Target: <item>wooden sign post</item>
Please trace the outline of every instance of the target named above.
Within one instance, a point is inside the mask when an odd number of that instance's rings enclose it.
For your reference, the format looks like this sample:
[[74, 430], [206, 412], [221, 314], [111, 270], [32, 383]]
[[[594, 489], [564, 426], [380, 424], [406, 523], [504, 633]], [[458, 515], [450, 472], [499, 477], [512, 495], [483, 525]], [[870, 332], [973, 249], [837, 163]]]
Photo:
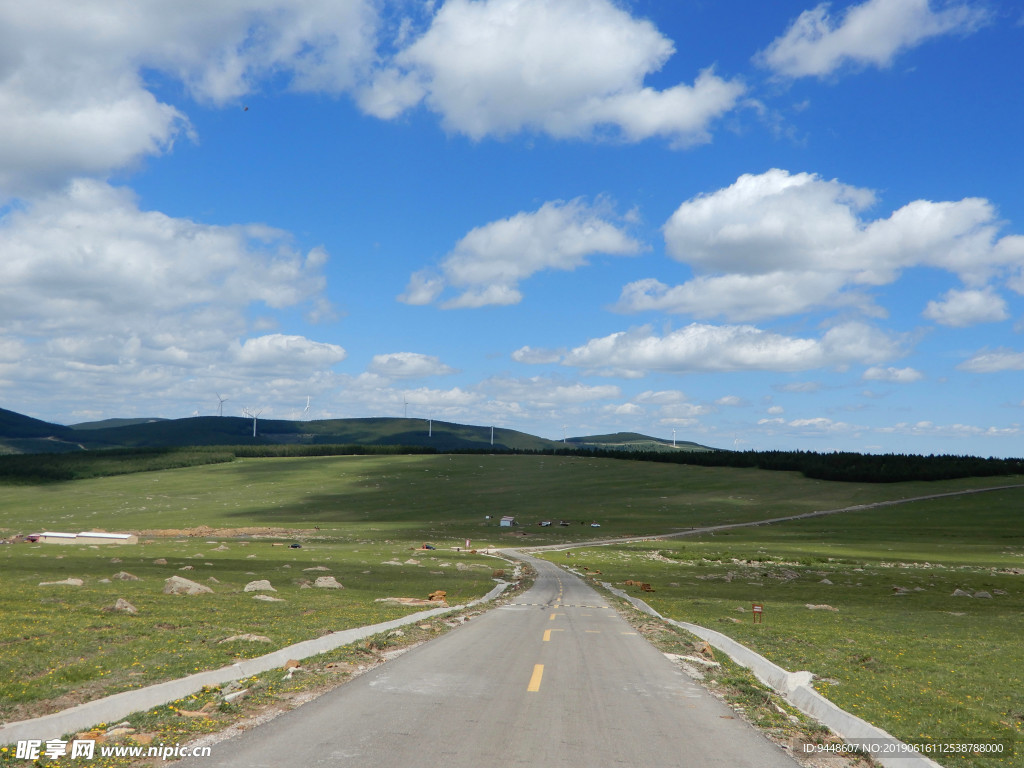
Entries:
[[763, 617], [763, 604], [752, 603], [753, 621], [755, 624], [762, 623]]

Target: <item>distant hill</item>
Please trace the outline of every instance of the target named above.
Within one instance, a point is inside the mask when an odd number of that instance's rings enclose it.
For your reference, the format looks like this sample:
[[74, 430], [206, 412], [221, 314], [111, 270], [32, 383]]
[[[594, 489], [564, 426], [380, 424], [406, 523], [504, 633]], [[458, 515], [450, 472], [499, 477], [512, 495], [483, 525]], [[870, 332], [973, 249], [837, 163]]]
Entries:
[[104, 420], [91, 422], [86, 422], [70, 425], [70, 428], [76, 430], [85, 430], [104, 429], [125, 426], [130, 426], [168, 420], [157, 418], [112, 418]]
[[632, 432], [621, 432], [610, 434], [571, 438], [566, 441], [569, 445], [581, 448], [623, 451], [709, 451], [714, 449], [689, 441], [676, 440], [674, 446], [672, 442]]
[[0, 408], [0, 454], [11, 453], [48, 453], [81, 450], [73, 430], [66, 426], [50, 423]]
[[191, 446], [292, 444], [321, 445], [399, 445], [432, 447], [438, 450], [557, 450], [565, 448], [653, 451], [711, 450], [695, 443], [679, 441], [674, 449], [671, 443], [636, 433], [626, 433], [570, 438], [564, 442], [550, 440], [511, 429], [436, 421], [402, 418], [363, 418], [304, 421], [257, 419], [255, 437], [252, 418], [208, 416], [173, 419], [147, 418], [121, 419], [116, 418], [67, 426], [52, 424], [0, 409], [0, 453], [45, 453], [116, 448], [150, 448]]

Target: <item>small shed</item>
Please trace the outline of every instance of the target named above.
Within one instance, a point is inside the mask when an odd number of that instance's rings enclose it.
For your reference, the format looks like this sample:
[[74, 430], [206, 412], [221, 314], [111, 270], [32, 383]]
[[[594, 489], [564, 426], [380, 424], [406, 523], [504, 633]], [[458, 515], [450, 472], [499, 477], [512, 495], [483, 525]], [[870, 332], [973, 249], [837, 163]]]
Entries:
[[79, 533], [77, 539], [78, 543], [103, 545], [101, 544], [138, 544], [138, 536], [134, 534], [122, 533], [114, 533], [89, 531]]
[[65, 544], [73, 544], [77, 543], [77, 533], [53, 532], [39, 533], [37, 541], [40, 543]]
[[503, 516], [500, 520], [499, 527], [510, 527], [514, 526], [518, 524], [513, 516]]
[[53, 532], [40, 533], [37, 540], [41, 543], [60, 544], [77, 544], [94, 545], [117, 544], [138, 544], [138, 536], [134, 534], [89, 531], [77, 533]]

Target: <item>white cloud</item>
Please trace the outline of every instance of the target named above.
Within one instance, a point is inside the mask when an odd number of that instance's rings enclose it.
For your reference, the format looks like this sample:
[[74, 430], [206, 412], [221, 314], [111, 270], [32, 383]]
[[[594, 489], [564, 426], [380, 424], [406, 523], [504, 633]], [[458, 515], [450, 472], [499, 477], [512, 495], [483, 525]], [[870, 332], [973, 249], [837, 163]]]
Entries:
[[923, 379], [923, 374], [919, 371], [909, 367], [905, 368], [885, 367], [874, 366], [866, 369], [862, 377], [865, 380], [880, 381], [898, 383], [912, 383]]
[[810, 174], [773, 169], [759, 175], [745, 174], [727, 188], [692, 198], [680, 205], [663, 227], [668, 254], [694, 269], [694, 279], [675, 287], [652, 278], [625, 285], [616, 309], [628, 312], [655, 310], [690, 314], [702, 318], [720, 316], [732, 321], [747, 322], [839, 306], [854, 306], [869, 315], [884, 314], [864, 292], [870, 288], [898, 280], [903, 269], [928, 266], [950, 272], [976, 290], [994, 278], [1006, 275], [1015, 291], [1018, 285], [1010, 271], [1019, 269], [1024, 250], [1024, 238], [1017, 235], [997, 237], [1002, 225], [991, 202], [971, 197], [955, 202], [912, 201], [885, 218], [867, 219], [862, 215], [875, 201], [873, 192]]
[[401, 352], [375, 355], [368, 368], [371, 373], [390, 378], [417, 378], [427, 376], [446, 375], [457, 372], [453, 368], [441, 362], [438, 357], [415, 353]]
[[303, 369], [312, 370], [327, 368], [343, 360], [346, 356], [345, 350], [337, 345], [313, 341], [301, 336], [277, 334], [271, 334], [249, 339], [234, 349], [231, 361], [258, 371]]
[[950, 290], [938, 301], [929, 301], [922, 315], [942, 325], [957, 327], [965, 327], [982, 323], [999, 322], [1009, 318], [1006, 302], [990, 288], [979, 290]]
[[183, 82], [194, 97], [222, 104], [259, 88], [268, 77], [285, 75], [293, 89], [340, 91], [351, 89], [373, 58], [376, 14], [369, 0], [255, 0], [243, 3], [232, 0], [210, 0], [201, 4], [74, 0], [40, 0], [30, 3], [0, 3], [0, 137], [0, 198], [29, 195], [63, 186], [73, 176], [105, 174], [132, 165], [138, 158], [167, 152], [176, 138], [191, 131], [188, 120], [176, 107], [158, 101], [146, 80], [156, 72]]
[[641, 245], [610, 220], [604, 205], [591, 206], [577, 199], [569, 202], [547, 202], [536, 211], [525, 212], [475, 228], [465, 235], [442, 261], [439, 274], [422, 270], [412, 275], [406, 291], [399, 299], [410, 304], [425, 304], [438, 300], [446, 286], [461, 290], [461, 294], [443, 303], [442, 308], [467, 308], [518, 303], [522, 297], [517, 284], [540, 271], [551, 269], [570, 271], [587, 264], [587, 258], [595, 254], [632, 255], [641, 251]]
[[497, 399], [505, 401], [528, 402], [531, 408], [545, 409], [571, 405], [577, 405], [596, 400], [603, 400], [619, 397], [621, 393], [617, 385], [588, 385], [578, 382], [565, 382], [547, 377], [539, 377], [525, 378], [494, 377], [483, 382], [482, 387]]
[[540, 364], [555, 363], [559, 361], [565, 352], [565, 349], [553, 349], [533, 348], [529, 346], [526, 346], [514, 351], [511, 356], [513, 360], [526, 364]]
[[755, 58], [762, 65], [785, 77], [826, 76], [848, 63], [861, 66], [887, 67], [899, 53], [919, 45], [929, 38], [955, 33], [966, 34], [974, 31], [988, 19], [987, 11], [966, 3], [944, 3], [941, 9], [933, 10], [931, 0], [869, 0], [847, 8], [838, 24], [828, 14], [830, 3], [823, 3], [800, 14], [785, 34], [775, 40]]
[[1017, 352], [1011, 349], [1001, 348], [990, 351], [982, 351], [957, 366], [958, 369], [974, 373], [994, 373], [1013, 370], [1024, 370], [1024, 352]]
[[672, 372], [797, 371], [825, 367], [842, 367], [855, 363], [878, 363], [900, 354], [899, 342], [874, 328], [856, 322], [833, 327], [819, 339], [789, 337], [748, 326], [715, 326], [695, 323], [660, 337], [655, 335], [649, 326], [592, 340], [565, 355], [562, 364], [609, 374], [632, 373], [636, 375], [654, 371]]
[[[65, 189], [13, 209], [0, 223], [0, 328], [6, 341], [22, 351], [17, 362], [7, 366], [0, 359], [0, 381], [21, 382], [21, 389], [73, 404], [80, 398], [92, 398], [90, 407], [135, 408], [135, 403], [151, 396], [154, 402], [206, 401], [219, 385], [251, 393], [284, 377], [304, 389], [313, 387], [316, 378], [345, 356], [341, 346], [273, 333], [250, 339], [252, 310], [272, 319], [279, 311], [306, 306], [322, 309], [326, 253], [316, 248], [305, 255], [293, 249], [288, 234], [262, 225], [212, 226], [140, 209], [131, 192], [99, 182], [79, 180]], [[182, 410], [189, 414], [197, 407], [191, 403]]]
[[661, 91], [643, 85], [645, 77], [659, 70], [674, 52], [674, 46], [649, 21], [635, 18], [609, 0], [448, 0], [437, 12], [425, 33], [386, 63], [359, 97], [363, 109], [382, 118], [391, 118], [422, 101], [441, 117], [446, 128], [477, 139], [536, 130], [560, 138], [592, 137], [601, 128], [614, 128], [623, 139], [634, 141], [661, 135], [681, 145], [706, 140], [709, 122], [731, 110], [746, 89], [740, 82], [724, 80], [707, 69], [690, 85], [680, 84]]

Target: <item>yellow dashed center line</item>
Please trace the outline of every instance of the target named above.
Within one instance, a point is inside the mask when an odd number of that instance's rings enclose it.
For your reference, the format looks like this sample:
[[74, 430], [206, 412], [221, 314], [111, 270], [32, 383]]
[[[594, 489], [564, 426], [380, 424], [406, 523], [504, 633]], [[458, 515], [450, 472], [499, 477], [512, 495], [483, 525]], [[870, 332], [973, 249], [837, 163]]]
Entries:
[[529, 692], [535, 692], [539, 691], [543, 675], [544, 665], [538, 664], [534, 666], [534, 668], [527, 690]]

